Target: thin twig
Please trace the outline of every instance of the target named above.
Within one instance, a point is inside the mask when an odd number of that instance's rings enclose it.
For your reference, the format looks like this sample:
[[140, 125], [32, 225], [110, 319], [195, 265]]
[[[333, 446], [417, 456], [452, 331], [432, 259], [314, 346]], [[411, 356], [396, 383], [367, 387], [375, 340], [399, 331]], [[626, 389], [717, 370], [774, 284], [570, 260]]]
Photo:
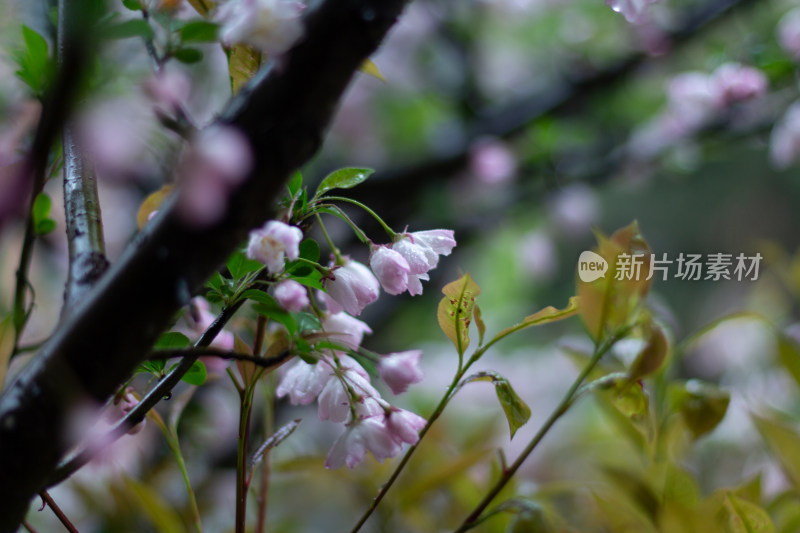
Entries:
[[230, 360], [244, 361], [252, 363], [258, 367], [267, 368], [272, 368], [286, 361], [292, 353], [286, 349], [273, 357], [260, 357], [245, 353], [234, 352], [212, 348], [207, 348], [203, 347], [199, 348], [170, 350], [160, 350], [152, 352], [147, 360], [159, 360], [180, 357], [184, 358], [188, 357], [207, 356]]
[[44, 501], [50, 508], [65, 528], [71, 533], [78, 533], [77, 529], [66, 516], [47, 491], [43, 490], [40, 495]]

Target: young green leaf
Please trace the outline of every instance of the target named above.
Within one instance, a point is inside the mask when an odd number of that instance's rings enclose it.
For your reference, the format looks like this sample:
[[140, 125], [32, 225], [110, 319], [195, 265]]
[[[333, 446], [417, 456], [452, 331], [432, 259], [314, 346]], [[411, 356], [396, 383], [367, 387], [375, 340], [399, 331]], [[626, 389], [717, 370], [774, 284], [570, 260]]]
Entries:
[[275, 321], [283, 325], [291, 336], [299, 329], [298, 328], [297, 324], [291, 314], [280, 308], [275, 302], [275, 305], [270, 305], [259, 303], [253, 306], [253, 309], [259, 314]]
[[243, 297], [273, 308], [280, 309], [280, 307], [276, 300], [271, 296], [263, 291], [255, 289], [249, 289], [242, 294]]
[[302, 186], [302, 182], [303, 178], [300, 171], [296, 171], [292, 176], [289, 181], [287, 186], [288, 186], [290, 196], [293, 199]]
[[729, 491], [725, 491], [722, 497], [722, 506], [725, 512], [727, 531], [734, 533], [775, 533], [774, 525], [767, 511], [754, 503], [748, 501], [737, 496]]
[[314, 262], [318, 262], [320, 257], [320, 249], [318, 243], [313, 239], [305, 239], [300, 243], [299, 248], [299, 257]]
[[655, 372], [661, 367], [665, 360], [667, 355], [669, 346], [664, 332], [657, 326], [653, 326], [650, 333], [650, 337], [644, 349], [639, 353], [629, 369], [628, 373], [630, 381], [635, 381], [647, 376]]
[[193, 48], [182, 48], [173, 52], [173, 57], [179, 61], [183, 63], [188, 64], [196, 63], [202, 60], [203, 54], [200, 50]]
[[147, 21], [140, 19], [134, 19], [110, 25], [104, 28], [101, 33], [102, 37], [109, 39], [123, 39], [133, 37], [140, 37], [146, 39], [151, 39], [155, 36], [153, 30]]
[[479, 286], [471, 278], [468, 273], [458, 279], [448, 284], [442, 289], [444, 297], [439, 303], [437, 317], [440, 327], [447, 337], [452, 341], [461, 357], [468, 347], [470, 342], [468, 331], [472, 316], [472, 312], [477, 298], [481, 291]]
[[468, 383], [476, 381], [490, 381], [495, 387], [496, 394], [505, 414], [509, 426], [510, 434], [512, 439], [519, 428], [526, 424], [531, 415], [531, 410], [525, 403], [516, 393], [508, 380], [504, 377], [492, 371], [484, 371], [472, 375], [464, 379], [459, 386], [460, 387]]
[[263, 266], [260, 262], [247, 258], [243, 252], [237, 251], [230, 257], [226, 263], [226, 265], [234, 280], [238, 280], [250, 273], [260, 270]]
[[565, 319], [575, 315], [578, 311], [578, 298], [573, 296], [569, 300], [567, 306], [563, 309], [558, 309], [552, 306], [548, 306], [537, 312], [524, 318], [520, 323], [505, 329], [500, 332], [494, 337], [493, 342], [498, 340], [512, 333], [529, 327], [541, 325]]
[[192, 385], [201, 385], [207, 380], [207, 371], [203, 362], [197, 359], [183, 377], [181, 378], [183, 381]]
[[53, 231], [56, 227], [56, 222], [51, 219], [42, 220], [35, 224], [35, 233], [38, 235], [45, 235]]
[[23, 39], [25, 43], [25, 49], [15, 51], [14, 56], [15, 60], [19, 67], [15, 74], [25, 83], [38, 95], [42, 93], [48, 81], [50, 73], [50, 65], [48, 57], [48, 48], [47, 41], [39, 34], [27, 26], [23, 25], [22, 28]]
[[684, 384], [673, 384], [670, 393], [672, 405], [682, 416], [687, 426], [695, 439], [713, 430], [723, 419], [730, 401], [730, 393], [716, 385], [692, 379]]
[[784, 423], [751, 413], [751, 417], [758, 431], [771, 450], [774, 457], [779, 461], [795, 488], [800, 487], [800, 432]]
[[189, 22], [180, 29], [180, 35], [182, 43], [195, 42], [213, 42], [217, 40], [218, 36], [218, 25], [208, 21], [202, 20]]
[[122, 2], [123, 6], [130, 10], [135, 11], [140, 11], [142, 10], [142, 6], [140, 0], [122, 0]]
[[357, 168], [351, 167], [337, 170], [327, 176], [322, 180], [315, 193], [314, 197], [317, 198], [326, 192], [333, 189], [349, 189], [365, 181], [368, 177], [374, 173], [374, 170], [366, 168]]
[[48, 218], [50, 213], [52, 202], [49, 196], [45, 193], [40, 193], [35, 198], [32, 209], [32, 213], [34, 224], [36, 224]]
[[173, 332], [167, 332], [161, 335], [154, 345], [154, 350], [173, 350], [186, 348], [191, 345], [191, 340], [182, 333], [171, 331]]

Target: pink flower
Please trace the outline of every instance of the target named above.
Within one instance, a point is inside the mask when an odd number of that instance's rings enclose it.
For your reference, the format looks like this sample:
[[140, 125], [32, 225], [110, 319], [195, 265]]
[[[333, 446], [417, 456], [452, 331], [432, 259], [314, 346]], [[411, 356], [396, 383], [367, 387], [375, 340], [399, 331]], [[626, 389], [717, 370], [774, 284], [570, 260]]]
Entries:
[[401, 446], [389, 430], [381, 417], [372, 417], [364, 419], [360, 419], [349, 424], [345, 431], [335, 442], [326, 459], [326, 469], [336, 469], [346, 464], [349, 468], [353, 468], [363, 460], [368, 450], [380, 461], [386, 458], [395, 456], [400, 452]]
[[250, 232], [250, 238], [247, 249], [247, 257], [263, 262], [270, 273], [278, 273], [284, 270], [284, 259], [294, 260], [299, 257], [299, 244], [303, 237], [302, 231], [298, 228], [279, 221], [268, 221], [263, 227]]
[[391, 407], [389, 411], [386, 415], [386, 425], [390, 433], [397, 442], [404, 442], [410, 444], [415, 444], [419, 439], [419, 431], [426, 425], [427, 421], [414, 413], [399, 408]]
[[343, 312], [340, 312], [335, 314], [329, 315], [323, 320], [321, 325], [330, 340], [334, 342], [338, 342], [354, 350], [358, 349], [363, 339], [364, 333], [372, 333], [372, 331], [366, 323], [351, 316]]
[[419, 361], [422, 354], [422, 350], [411, 350], [402, 352], [388, 354], [381, 359], [378, 364], [378, 369], [380, 376], [390, 388], [394, 394], [400, 394], [406, 391], [409, 385], [420, 382], [424, 377], [419, 365]]
[[[113, 424], [128, 415], [139, 402], [139, 398], [136, 395], [133, 387], [127, 387], [120, 395], [114, 398], [113, 404], [103, 417], [107, 423]], [[139, 433], [144, 427], [146, 420], [144, 420], [126, 432], [131, 435]]]
[[220, 36], [223, 43], [229, 46], [238, 43], [246, 43], [271, 56], [279, 55], [288, 50], [303, 34], [304, 29], [301, 20], [301, 16], [304, 6], [298, 2], [286, 0], [231, 0], [221, 6], [215, 19], [222, 24]]
[[394, 295], [400, 294], [408, 289], [408, 280], [410, 269], [409, 265], [405, 258], [396, 251], [386, 246], [374, 246], [370, 258], [370, 266], [384, 290], [389, 294]]
[[[379, 398], [379, 394], [370, 383], [369, 379], [354, 369], [345, 369], [339, 377], [332, 375], [325, 384], [318, 398], [318, 415], [321, 420], [330, 420], [334, 422], [342, 422], [346, 421], [350, 412], [350, 404], [353, 399], [351, 392], [356, 395], [355, 400], [362, 403], [364, 397]], [[344, 381], [350, 389], [346, 388]]]
[[701, 125], [714, 113], [719, 102], [718, 88], [712, 76], [706, 73], [693, 71], [679, 74], [672, 78], [668, 85], [667, 91], [669, 104], [669, 112], [674, 118], [677, 124], [685, 131], [693, 131]]
[[181, 72], [173, 70], [163, 71], [145, 81], [142, 86], [144, 93], [159, 107], [163, 108], [166, 112], [171, 113], [173, 109], [184, 103], [189, 96], [191, 88], [191, 83], [187, 76]]
[[477, 141], [470, 149], [470, 167], [473, 174], [481, 181], [488, 184], [496, 184], [504, 182], [513, 176], [516, 169], [516, 160], [512, 152], [501, 141], [491, 138], [485, 138]]
[[276, 391], [277, 397], [289, 396], [291, 404], [298, 405], [305, 405], [311, 403], [319, 395], [333, 371], [330, 365], [324, 361], [320, 361], [312, 365], [298, 358], [285, 372]]
[[249, 142], [239, 130], [232, 127], [215, 126], [202, 131], [193, 141], [182, 164], [181, 170], [183, 187], [178, 201], [181, 215], [188, 222], [200, 227], [207, 226], [219, 221], [226, 211], [228, 198], [233, 189], [243, 181], [252, 167], [253, 158]]
[[726, 63], [716, 69], [713, 76], [718, 104], [723, 107], [742, 101], [754, 98], [762, 95], [766, 92], [768, 85], [766, 76], [758, 69], [736, 63]]
[[456, 244], [453, 230], [438, 229], [418, 232], [400, 234], [391, 247], [405, 258], [410, 268], [410, 274], [417, 275], [424, 274], [438, 265], [439, 255], [449, 255]]
[[323, 282], [326, 292], [334, 300], [347, 312], [355, 316], [359, 315], [366, 306], [376, 300], [379, 294], [379, 282], [368, 268], [361, 263], [347, 259], [344, 265], [334, 267], [328, 277]]
[[784, 51], [796, 60], [800, 60], [800, 7], [790, 11], [784, 15], [778, 24], [777, 29], [778, 40]]
[[784, 169], [797, 162], [800, 155], [800, 101], [792, 104], [781, 119], [777, 122], [773, 129], [770, 139], [770, 159], [774, 166], [780, 169]]
[[606, 0], [606, 4], [614, 11], [623, 15], [628, 22], [633, 23], [638, 23], [643, 21], [643, 16], [646, 9], [649, 5], [654, 3], [658, 0]]
[[279, 304], [287, 311], [299, 311], [310, 304], [306, 288], [301, 284], [296, 281], [290, 279], [281, 282], [276, 285], [274, 289], [274, 295]]

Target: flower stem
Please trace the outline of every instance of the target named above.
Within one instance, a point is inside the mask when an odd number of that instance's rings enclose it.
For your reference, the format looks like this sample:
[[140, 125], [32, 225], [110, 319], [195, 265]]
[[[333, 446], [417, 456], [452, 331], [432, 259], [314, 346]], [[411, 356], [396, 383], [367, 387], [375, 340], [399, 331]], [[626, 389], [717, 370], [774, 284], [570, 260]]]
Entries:
[[190, 481], [185, 463], [180, 447], [179, 441], [176, 434], [171, 431], [165, 429], [165, 434], [169, 447], [175, 458], [188, 494], [190, 506], [192, 511], [196, 529], [199, 533], [203, 532], [202, 524], [195, 494]]
[[248, 388], [240, 394], [240, 413], [237, 452], [236, 483], [236, 525], [235, 529], [236, 533], [245, 533], [247, 493], [246, 465], [247, 443], [249, 436], [250, 417], [252, 406], [252, 387], [246, 387]]
[[482, 513], [515, 474], [519, 468], [534, 450], [556, 422], [566, 413], [573, 402], [576, 393], [603, 356], [624, 333], [620, 332], [608, 338], [603, 342], [597, 344], [592, 357], [573, 383], [559, 404], [513, 464], [502, 472], [502, 474], [486, 495], [470, 514], [453, 533], [462, 533], [470, 529], [477, 524]]
[[65, 528], [72, 533], [78, 533], [77, 529], [70, 521], [46, 490], [42, 490], [40, 495], [44, 501], [51, 509]]
[[379, 215], [366, 205], [356, 200], [350, 198], [338, 196], [325, 196], [324, 200], [330, 200], [346, 202], [357, 206], [364, 210], [374, 218], [383, 228], [392, 239], [395, 239], [396, 234], [383, 220]]
[[342, 264], [343, 260], [340, 251], [333, 242], [326, 229], [319, 213], [315, 213], [319, 226], [325, 238], [328, 243], [335, 258], [337, 264]]

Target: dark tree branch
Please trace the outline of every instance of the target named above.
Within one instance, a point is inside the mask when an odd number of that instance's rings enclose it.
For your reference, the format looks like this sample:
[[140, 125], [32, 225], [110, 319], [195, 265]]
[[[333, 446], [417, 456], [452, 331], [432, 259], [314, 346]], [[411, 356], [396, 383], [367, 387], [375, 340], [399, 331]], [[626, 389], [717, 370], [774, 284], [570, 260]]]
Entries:
[[283, 363], [291, 356], [291, 352], [285, 350], [274, 356], [268, 357], [264, 357], [248, 354], [212, 348], [199, 348], [195, 349], [163, 350], [154, 351], [146, 358], [149, 360], [158, 360], [174, 358], [201, 357], [216, 357], [221, 359], [248, 362], [262, 368], [271, 369]]
[[86, 399], [104, 403], [149, 352], [151, 346], [178, 310], [246, 236], [247, 232], [270, 215], [289, 175], [308, 160], [318, 148], [338, 102], [354, 73], [376, 48], [402, 10], [406, 0], [326, 0], [305, 15], [305, 37], [282, 58], [280, 69], [268, 64], [228, 105], [218, 122], [240, 128], [249, 139], [255, 158], [253, 171], [229, 200], [224, 219], [209, 227], [199, 228], [187, 224], [179, 215], [175, 198], [171, 199], [119, 260], [69, 315], [29, 365], [0, 397], [0, 478], [14, 481], [0, 484], [0, 499], [3, 503], [0, 533], [14, 531], [22, 521], [30, 499], [40, 490], [76, 437], [68, 431], [70, 412]]

